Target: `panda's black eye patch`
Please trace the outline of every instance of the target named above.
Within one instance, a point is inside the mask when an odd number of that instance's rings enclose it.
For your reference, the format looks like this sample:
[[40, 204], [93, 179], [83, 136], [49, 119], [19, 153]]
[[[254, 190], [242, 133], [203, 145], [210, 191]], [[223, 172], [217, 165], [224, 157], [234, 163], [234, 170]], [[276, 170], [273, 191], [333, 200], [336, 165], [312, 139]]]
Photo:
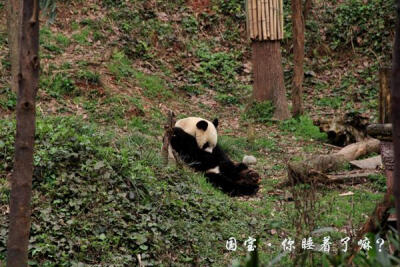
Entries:
[[202, 149], [204, 150], [209, 147], [209, 142], [207, 142], [203, 145]]
[[196, 126], [199, 130], [200, 129], [204, 131], [206, 131], [208, 127], [208, 123], [206, 121], [202, 120], [200, 121], [196, 124]]

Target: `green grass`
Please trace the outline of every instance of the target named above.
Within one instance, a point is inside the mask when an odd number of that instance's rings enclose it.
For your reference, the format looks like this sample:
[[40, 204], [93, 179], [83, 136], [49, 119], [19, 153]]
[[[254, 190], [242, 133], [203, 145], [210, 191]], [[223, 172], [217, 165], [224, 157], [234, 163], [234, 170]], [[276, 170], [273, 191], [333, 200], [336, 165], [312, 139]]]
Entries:
[[62, 34], [57, 34], [55, 37], [56, 42], [64, 47], [68, 47], [70, 45], [71, 41], [68, 37]]
[[79, 70], [78, 73], [78, 79], [80, 79], [84, 81], [89, 84], [93, 84], [97, 85], [100, 84], [100, 75], [98, 72], [87, 70]]
[[[38, 118], [36, 151], [34, 159], [35, 166], [33, 208], [35, 212], [32, 219], [30, 257], [33, 265], [51, 264], [51, 262], [90, 262], [95, 260], [112, 264], [133, 264], [136, 260], [131, 257], [132, 253], [145, 253], [152, 257], [147, 260], [156, 264], [163, 260], [164, 255], [174, 252], [177, 257], [175, 261], [191, 263], [199, 261], [205, 264], [223, 260], [225, 242], [230, 236], [255, 235], [261, 233], [265, 223], [260, 216], [249, 216], [253, 211], [250, 205], [240, 204], [211, 186], [202, 176], [172, 168], [163, 169], [158, 151], [159, 143], [156, 139], [133, 130], [124, 138], [117, 137], [113, 131], [103, 131], [95, 124], [91, 124], [78, 117], [70, 117], [58, 117]], [[0, 120], [2, 130], [0, 156], [3, 162], [0, 166], [0, 175], [11, 164], [13, 151], [13, 133], [16, 125], [11, 121]], [[6, 225], [6, 216], [0, 217], [0, 248], [5, 247]], [[8, 202], [9, 188], [0, 186], [0, 206]], [[0, 259], [4, 257], [4, 251], [0, 250]], [[204, 258], [198, 258], [193, 255], [204, 255]], [[237, 255], [245, 255], [243, 250]]]
[[161, 78], [155, 75], [147, 74], [132, 68], [132, 63], [130, 60], [123, 52], [120, 51], [113, 54], [112, 60], [108, 66], [109, 70], [113, 73], [118, 80], [125, 78], [134, 78], [137, 82], [140, 87], [143, 88], [143, 94], [148, 97], [153, 98], [161, 97], [163, 99], [171, 97], [172, 95], [165, 81]]
[[70, 76], [70, 75], [63, 73], [56, 73], [55, 75], [47, 76], [42, 75], [40, 81], [40, 89], [45, 91], [51, 96], [56, 98], [60, 98], [64, 96], [75, 96], [80, 94], [79, 90], [75, 85], [75, 81]]
[[263, 123], [270, 121], [273, 115], [274, 109], [273, 105], [272, 105], [271, 101], [267, 101], [263, 102], [254, 102], [250, 103], [246, 109], [242, 114], [242, 120], [247, 122], [249, 120], [254, 122]]
[[78, 43], [82, 45], [88, 45], [89, 43], [89, 42], [88, 38], [90, 33], [90, 29], [88, 28], [82, 28], [79, 33], [75, 33], [72, 35], [72, 39], [73, 39]]
[[313, 121], [307, 116], [303, 115], [298, 118], [294, 118], [281, 122], [280, 127], [281, 130], [287, 132], [292, 133], [296, 136], [303, 138], [308, 139], [320, 140], [323, 141], [327, 139], [326, 133], [324, 133], [320, 132], [319, 128], [313, 124]]
[[14, 110], [16, 106], [17, 100], [17, 95], [8, 87], [4, 87], [6, 88], [0, 88], [0, 108], [4, 110]]

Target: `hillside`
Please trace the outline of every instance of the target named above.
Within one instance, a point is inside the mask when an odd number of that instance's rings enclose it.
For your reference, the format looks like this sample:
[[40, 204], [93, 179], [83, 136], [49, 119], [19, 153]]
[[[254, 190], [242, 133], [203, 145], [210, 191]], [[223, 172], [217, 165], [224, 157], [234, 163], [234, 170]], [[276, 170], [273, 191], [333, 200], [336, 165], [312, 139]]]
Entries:
[[[245, 261], [246, 252], [243, 242], [249, 237], [259, 238], [260, 261], [265, 264], [274, 259], [281, 265], [292, 265], [297, 254], [282, 254], [281, 242], [286, 238], [301, 238], [315, 229], [329, 229], [336, 252], [341, 238], [354, 234], [385, 193], [385, 176], [372, 176], [369, 183], [306, 190], [302, 187], [277, 187], [287, 176], [286, 164], [290, 160], [300, 161], [314, 154], [330, 152], [334, 149], [326, 144], [326, 137], [313, 123], [313, 118], [330, 117], [348, 112], [358, 112], [368, 116], [371, 122], [376, 121], [379, 68], [390, 65], [394, 26], [395, 10], [389, 0], [316, 1], [307, 23], [304, 95], [306, 114], [299, 120], [273, 121], [270, 103], [248, 106], [252, 88], [250, 42], [246, 39], [244, 4], [240, 1], [213, 0], [201, 5], [182, 0], [88, 0], [48, 1], [50, 6], [43, 15], [40, 33], [41, 73], [37, 107], [37, 124], [30, 257], [32, 266], [119, 265], [133, 266], [139, 262], [147, 266], [218, 266]], [[160, 152], [163, 128], [169, 108], [181, 117], [194, 115], [210, 119], [218, 117], [220, 121], [219, 142], [234, 160], [241, 161], [243, 155], [255, 155], [258, 161], [254, 167], [262, 176], [261, 188], [255, 197], [229, 197], [207, 183], [202, 175], [172, 166], [163, 167]], [[16, 97], [10, 88], [10, 71], [4, 3], [0, 4], [0, 263], [5, 257], [8, 218], [9, 182], [12, 168]], [[292, 69], [290, 3], [285, 1], [285, 40], [281, 43], [286, 87], [290, 101]], [[238, 251], [228, 252], [225, 245], [230, 236], [238, 239]], [[305, 202], [314, 205], [307, 215], [307, 225], [300, 208]], [[327, 257], [315, 252], [314, 265]], [[338, 196], [351, 190], [355, 195], [348, 197]], [[324, 235], [318, 235], [313, 242], [321, 243]], [[249, 128], [254, 130], [254, 138], [249, 138]]]

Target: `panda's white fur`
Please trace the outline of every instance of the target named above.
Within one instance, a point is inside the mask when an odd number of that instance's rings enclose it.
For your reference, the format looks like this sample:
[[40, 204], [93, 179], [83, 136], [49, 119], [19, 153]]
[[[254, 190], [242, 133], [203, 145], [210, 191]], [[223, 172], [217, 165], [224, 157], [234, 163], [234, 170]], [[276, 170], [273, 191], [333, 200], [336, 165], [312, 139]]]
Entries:
[[212, 168], [207, 170], [206, 173], [209, 173], [220, 174], [220, 167], [218, 166], [214, 168]]
[[[175, 127], [178, 127], [182, 129], [187, 133], [195, 137], [198, 145], [201, 150], [208, 141], [208, 147], [203, 150], [211, 153], [214, 148], [217, 144], [217, 132], [216, 128], [213, 123], [207, 120], [197, 117], [187, 117], [179, 120], [175, 123]], [[201, 121], [207, 122], [208, 126], [206, 130], [199, 129], [196, 124]]]
[[[176, 121], [175, 126], [181, 128], [183, 131], [192, 136], [195, 137], [198, 146], [201, 150], [205, 144], [208, 143], [208, 146], [204, 150], [211, 153], [217, 144], [218, 136], [216, 126], [211, 122], [205, 119], [198, 117], [187, 117]], [[199, 129], [196, 124], [201, 121], [205, 121], [208, 125], [206, 130]], [[171, 145], [169, 145], [168, 150], [168, 156], [170, 160], [174, 161], [175, 157], [173, 156], [172, 149]]]

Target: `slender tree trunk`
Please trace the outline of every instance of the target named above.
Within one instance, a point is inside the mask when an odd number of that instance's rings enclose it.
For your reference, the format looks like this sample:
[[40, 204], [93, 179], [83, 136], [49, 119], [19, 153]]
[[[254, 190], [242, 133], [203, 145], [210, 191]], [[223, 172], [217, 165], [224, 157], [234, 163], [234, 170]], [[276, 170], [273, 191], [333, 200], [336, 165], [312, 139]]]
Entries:
[[304, 30], [305, 30], [303, 14], [302, 0], [292, 0], [291, 4], [292, 10], [293, 37], [294, 68], [294, 72], [292, 92], [292, 116], [298, 116], [303, 114], [303, 103], [302, 99], [303, 93], [303, 88], [302, 88], [304, 73], [303, 65], [304, 59]]
[[39, 8], [39, 0], [21, 0], [20, 12], [19, 13], [21, 17], [19, 44], [17, 81], [18, 95], [16, 111], [16, 119], [17, 123], [15, 145], [15, 153], [13, 175], [11, 181], [10, 208], [10, 219], [7, 249], [7, 266], [12, 267], [27, 266], [30, 225], [30, 216], [31, 212], [30, 205], [32, 190], [33, 158], [33, 152], [35, 129], [35, 99], [38, 88], [39, 68], [39, 22], [38, 18]]
[[281, 58], [280, 43], [278, 40], [272, 41], [257, 41], [253, 40], [252, 43], [253, 59], [254, 81], [253, 98], [257, 101], [271, 100], [275, 107], [274, 117], [280, 120], [286, 119], [290, 117], [286, 95], [286, 92], [284, 84], [282, 62]]
[[11, 66], [11, 75], [12, 73], [11, 87], [14, 92], [17, 92], [17, 75], [19, 67], [18, 66], [19, 62], [18, 61], [18, 55], [19, 51], [18, 44], [20, 29], [20, 0], [6, 0], [7, 12], [7, 23], [8, 35], [9, 51]]
[[395, 165], [394, 172], [394, 187], [393, 192], [395, 200], [396, 211], [397, 217], [397, 229], [400, 236], [400, 0], [397, 0], [397, 17], [396, 30], [393, 53], [393, 61], [392, 84], [391, 88], [392, 92], [392, 100], [391, 98], [392, 108], [393, 133]]

